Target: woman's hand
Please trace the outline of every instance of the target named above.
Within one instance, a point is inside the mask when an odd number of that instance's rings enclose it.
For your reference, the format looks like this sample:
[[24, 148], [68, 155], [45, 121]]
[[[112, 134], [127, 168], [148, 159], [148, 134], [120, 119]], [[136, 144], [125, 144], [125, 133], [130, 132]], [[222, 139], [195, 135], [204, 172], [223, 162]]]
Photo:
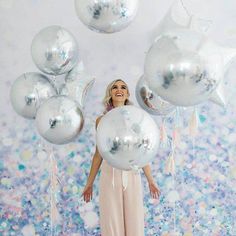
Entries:
[[142, 168], [147, 179], [149, 186], [150, 193], [151, 197], [155, 199], [159, 198], [160, 194], [160, 191], [153, 178], [151, 172], [151, 168], [149, 163], [148, 165], [147, 165]]
[[84, 199], [84, 200], [86, 203], [92, 200], [93, 190], [93, 185], [89, 185], [87, 184], [84, 189], [82, 195]]
[[157, 199], [158, 199], [160, 195], [160, 191], [158, 187], [154, 181], [152, 181], [148, 183], [149, 185], [150, 194], [152, 198]]

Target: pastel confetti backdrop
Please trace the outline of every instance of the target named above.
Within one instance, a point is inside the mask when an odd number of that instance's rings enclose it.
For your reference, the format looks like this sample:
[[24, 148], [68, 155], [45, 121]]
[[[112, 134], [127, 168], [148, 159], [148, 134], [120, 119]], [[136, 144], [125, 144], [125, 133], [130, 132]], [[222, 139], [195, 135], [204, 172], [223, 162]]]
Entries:
[[[236, 215], [236, 166], [235, 161], [236, 147], [234, 143], [236, 139], [236, 120], [231, 118], [235, 116], [235, 109], [225, 112], [211, 103], [199, 108], [200, 117], [199, 133], [195, 140], [189, 136], [187, 124], [183, 124], [181, 131], [181, 142], [175, 153], [176, 171], [176, 176], [165, 175], [164, 170], [167, 157], [170, 151], [169, 147], [160, 149], [152, 164], [153, 174], [161, 190], [161, 196], [159, 200], [154, 200], [150, 198], [146, 180], [143, 175], [145, 218], [145, 229], [146, 235], [215, 235], [236, 235], [236, 230], [234, 226], [234, 222]], [[2, 134], [0, 167], [1, 173], [0, 187], [1, 201], [1, 213], [0, 232], [4, 235], [50, 235], [51, 231], [50, 214], [50, 166], [49, 151], [44, 149], [45, 143], [38, 135], [33, 121], [24, 120], [18, 116], [14, 122], [21, 124], [13, 127], [6, 121], [1, 121], [1, 130]], [[95, 136], [94, 119], [99, 115], [95, 112], [87, 116], [87, 121], [83, 131], [76, 141], [67, 145], [54, 147], [60, 182], [55, 192], [56, 202], [60, 217], [54, 225], [54, 235], [100, 235], [98, 199], [98, 177], [94, 185], [94, 200], [86, 205], [81, 198], [81, 194], [86, 182], [89, 171], [92, 156], [95, 150]], [[94, 96], [94, 100], [88, 99], [91, 105], [99, 102]], [[186, 111], [185, 119], [183, 123], [187, 123], [188, 117], [191, 112]], [[172, 124], [171, 120], [167, 125], [171, 130]]]
[[[106, 84], [118, 76], [123, 78], [129, 85], [134, 103], [137, 105], [134, 95], [136, 81], [142, 76], [144, 55], [150, 44], [151, 30], [157, 25], [156, 14], [168, 9], [171, 1], [152, 3], [141, 0], [141, 10], [133, 24], [126, 31], [108, 37], [91, 32], [78, 22], [71, 2], [51, 0], [46, 2], [35, 0], [30, 1], [0, 0], [0, 33], [2, 37], [0, 42], [1, 94], [0, 129], [1, 133], [0, 146], [0, 235], [7, 236], [47, 236], [51, 235], [68, 236], [101, 236], [99, 222], [98, 187], [99, 173], [94, 184], [94, 199], [89, 203], [84, 203], [81, 195], [88, 176], [92, 157], [95, 151], [95, 119], [104, 111], [101, 102], [105, 92]], [[196, 107], [199, 121], [196, 138], [189, 135], [189, 123], [193, 110], [192, 108], [181, 110], [179, 116], [167, 118], [165, 123], [167, 134], [170, 140], [174, 127], [178, 124], [180, 137], [174, 155], [175, 165], [175, 176], [165, 174], [165, 167], [167, 159], [171, 151], [170, 145], [162, 146], [152, 163], [152, 169], [153, 175], [161, 190], [161, 196], [159, 200], [154, 200], [150, 198], [146, 179], [142, 173], [144, 197], [145, 217], [145, 236], [236, 236], [236, 123], [236, 98], [235, 63], [232, 68], [226, 73], [224, 83], [228, 101], [226, 108], [222, 108], [208, 101], [201, 105]], [[55, 24], [55, 21], [72, 31], [78, 40], [81, 49], [81, 56], [88, 71], [96, 76], [96, 82], [86, 102], [85, 111], [85, 123], [84, 128], [76, 140], [68, 145], [58, 146], [50, 146], [38, 135], [34, 121], [30, 121], [16, 115], [11, 106], [9, 99], [9, 93], [11, 85], [18, 76], [27, 71], [37, 71], [30, 56], [30, 46], [33, 36], [42, 28], [50, 24]], [[228, 18], [234, 5], [232, 0], [232, 5], [217, 5], [222, 11], [221, 19], [225, 18], [230, 24], [221, 32], [212, 30], [210, 37], [219, 34], [215, 39], [236, 47], [235, 20]], [[57, 176], [59, 180], [54, 189], [54, 194], [57, 211], [57, 215], [52, 225], [51, 218], [51, 174], [50, 151], [54, 147], [54, 157], [56, 161], [58, 170]], [[151, 23], [141, 15], [141, 11], [149, 11]], [[154, 117], [160, 127], [162, 119]], [[223, 10], [223, 6], [227, 7], [227, 15]]]

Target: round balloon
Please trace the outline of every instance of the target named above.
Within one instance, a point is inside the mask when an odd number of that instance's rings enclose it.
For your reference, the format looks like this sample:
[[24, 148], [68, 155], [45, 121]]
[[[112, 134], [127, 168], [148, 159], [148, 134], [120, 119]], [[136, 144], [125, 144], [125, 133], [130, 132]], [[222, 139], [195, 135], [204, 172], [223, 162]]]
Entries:
[[136, 98], [139, 104], [144, 110], [153, 115], [165, 116], [173, 112], [176, 108], [175, 106], [165, 101], [158, 96], [155, 92], [150, 89], [148, 85], [144, 75], [139, 79], [139, 80], [136, 86], [136, 93], [135, 91]]
[[103, 116], [98, 125], [96, 138], [97, 140], [97, 145], [99, 152], [104, 159], [112, 166], [119, 169], [126, 170], [141, 168], [150, 162], [156, 156], [159, 143], [159, 130], [155, 122], [148, 113], [141, 109], [131, 105], [127, 105], [120, 107], [114, 108]]
[[139, 0], [105, 0], [107, 1], [99, 0], [75, 0], [75, 6], [77, 14], [81, 21], [89, 28], [95, 31], [102, 33], [113, 33], [122, 30], [130, 24], [134, 18], [137, 12]]
[[36, 120], [36, 124], [39, 134], [44, 138], [51, 143], [56, 144], [65, 144], [70, 142], [75, 139], [82, 129], [84, 121], [83, 116], [78, 104], [73, 100], [65, 96], [56, 96], [51, 98], [43, 104], [39, 109], [37, 113]]
[[20, 115], [26, 118], [33, 119], [35, 118], [37, 110], [44, 101], [57, 94], [56, 89], [50, 82], [48, 78], [42, 74], [33, 72], [28, 72], [30, 73], [25, 73], [16, 79], [11, 88], [10, 96], [12, 105], [15, 111]]
[[69, 71], [77, 64], [79, 56], [78, 53], [78, 46], [76, 41], [72, 34], [65, 29], [60, 26], [50, 26], [45, 28], [38, 33], [34, 38], [32, 42], [31, 48], [31, 52], [33, 60], [37, 66], [42, 72], [53, 75], [58, 75], [63, 74]]
[[161, 97], [165, 100], [177, 106], [190, 106], [195, 105], [207, 100], [220, 82], [223, 76], [223, 61], [219, 46], [200, 33], [189, 30], [181, 29], [169, 31], [164, 33], [157, 39], [148, 52], [145, 61], [145, 76], [151, 89], [157, 93]]

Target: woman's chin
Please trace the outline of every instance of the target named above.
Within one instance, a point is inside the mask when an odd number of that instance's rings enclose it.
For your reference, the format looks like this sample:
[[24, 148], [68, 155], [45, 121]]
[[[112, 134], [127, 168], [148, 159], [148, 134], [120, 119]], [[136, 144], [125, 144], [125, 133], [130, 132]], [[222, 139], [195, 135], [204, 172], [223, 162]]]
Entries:
[[122, 97], [116, 97], [116, 98], [112, 100], [115, 102], [125, 102], [125, 99]]

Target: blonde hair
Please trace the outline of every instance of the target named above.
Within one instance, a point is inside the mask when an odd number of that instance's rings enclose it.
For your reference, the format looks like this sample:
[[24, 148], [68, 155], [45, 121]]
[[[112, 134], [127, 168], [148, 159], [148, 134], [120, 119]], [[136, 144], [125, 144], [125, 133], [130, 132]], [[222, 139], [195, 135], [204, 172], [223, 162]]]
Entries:
[[[128, 95], [130, 95], [128, 87], [126, 83], [121, 79], [117, 79], [108, 84], [106, 91], [105, 98], [104, 96], [103, 103], [104, 104], [106, 111], [107, 111], [111, 110], [113, 107], [112, 100], [111, 91], [114, 84], [119, 81], [123, 82], [127, 87], [128, 93]], [[124, 105], [132, 105], [132, 102], [128, 101], [130, 100], [128, 99], [127, 98]]]

